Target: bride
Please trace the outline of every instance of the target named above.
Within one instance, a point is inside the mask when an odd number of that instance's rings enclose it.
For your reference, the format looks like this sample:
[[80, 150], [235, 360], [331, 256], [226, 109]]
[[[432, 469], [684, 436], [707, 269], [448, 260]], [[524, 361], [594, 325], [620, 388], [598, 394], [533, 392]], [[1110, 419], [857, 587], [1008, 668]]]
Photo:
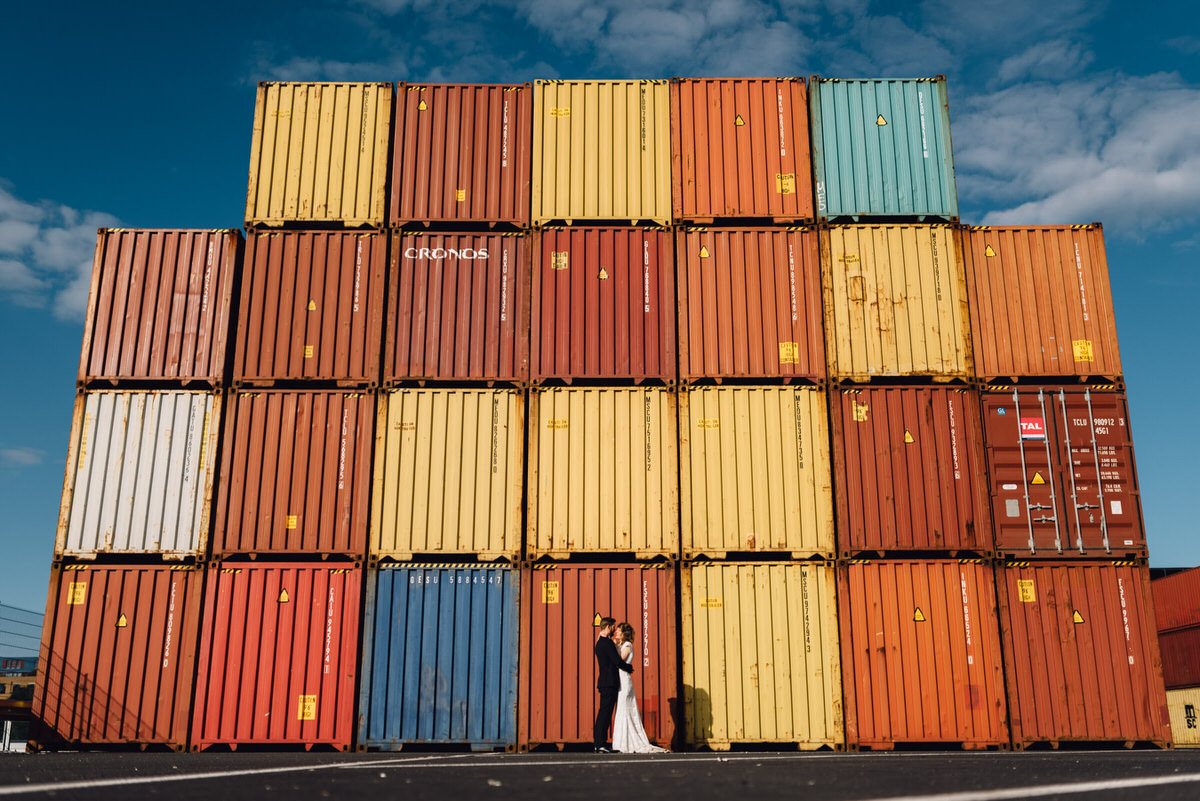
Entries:
[[[667, 751], [650, 743], [644, 730], [638, 708], [631, 674], [621, 670], [619, 674], [620, 678], [620, 686], [613, 725], [613, 734], [612, 738], [613, 750], [619, 753], [658, 753]], [[633, 656], [634, 630], [628, 622], [622, 622], [616, 627], [613, 638], [622, 659], [627, 663], [632, 663]]]

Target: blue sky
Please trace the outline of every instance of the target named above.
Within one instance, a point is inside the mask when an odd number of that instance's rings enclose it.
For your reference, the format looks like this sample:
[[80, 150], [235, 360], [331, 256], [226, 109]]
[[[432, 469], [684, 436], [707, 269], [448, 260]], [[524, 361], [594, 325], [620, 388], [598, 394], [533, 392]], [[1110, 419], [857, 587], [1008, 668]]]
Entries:
[[1139, 4], [1070, 0], [928, 0], [906, 3], [830, 0], [679, 2], [668, 0], [514, 0], [505, 2], [362, 0], [355, 2], [156, 4], [13, 3], [6, 8], [0, 51], [0, 342], [0, 602], [42, 609], [53, 547], [95, 230], [98, 226], [234, 228], [242, 219], [255, 83], [262, 79], [508, 82], [547, 78], [800, 75], [891, 78], [947, 74], [961, 211], [965, 221], [980, 223], [1104, 223], [1153, 565], [1200, 564], [1194, 499], [1200, 436], [1187, 399], [1200, 394], [1196, 302], [1200, 291], [1200, 13], [1186, 0]]

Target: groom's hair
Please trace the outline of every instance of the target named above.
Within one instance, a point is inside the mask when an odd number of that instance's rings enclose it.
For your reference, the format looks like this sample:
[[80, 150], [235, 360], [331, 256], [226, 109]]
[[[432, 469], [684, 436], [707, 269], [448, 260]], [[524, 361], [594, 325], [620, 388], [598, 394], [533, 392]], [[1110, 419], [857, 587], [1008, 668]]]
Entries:
[[615, 618], [607, 617], [602, 617], [600, 623], [600, 628], [604, 628], [609, 627], [615, 624], [616, 622]]

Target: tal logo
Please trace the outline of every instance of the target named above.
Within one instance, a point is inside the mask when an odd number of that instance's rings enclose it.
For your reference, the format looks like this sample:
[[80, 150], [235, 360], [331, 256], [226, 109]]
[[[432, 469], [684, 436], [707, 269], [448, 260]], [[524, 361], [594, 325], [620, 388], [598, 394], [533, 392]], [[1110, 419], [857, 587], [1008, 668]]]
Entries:
[[1022, 417], [1019, 422], [1020, 428], [1020, 438], [1023, 440], [1046, 440], [1044, 421], [1042, 418], [1032, 418]]

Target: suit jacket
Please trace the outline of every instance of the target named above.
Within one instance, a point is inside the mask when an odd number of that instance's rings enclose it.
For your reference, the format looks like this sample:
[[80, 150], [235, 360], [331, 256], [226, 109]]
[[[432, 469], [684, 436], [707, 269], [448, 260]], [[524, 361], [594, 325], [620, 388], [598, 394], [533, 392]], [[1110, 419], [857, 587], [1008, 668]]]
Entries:
[[621, 659], [616, 647], [609, 637], [599, 637], [595, 645], [595, 654], [599, 669], [597, 683], [597, 690], [620, 688], [618, 670], [624, 670], [629, 673], [633, 672], [632, 666]]

